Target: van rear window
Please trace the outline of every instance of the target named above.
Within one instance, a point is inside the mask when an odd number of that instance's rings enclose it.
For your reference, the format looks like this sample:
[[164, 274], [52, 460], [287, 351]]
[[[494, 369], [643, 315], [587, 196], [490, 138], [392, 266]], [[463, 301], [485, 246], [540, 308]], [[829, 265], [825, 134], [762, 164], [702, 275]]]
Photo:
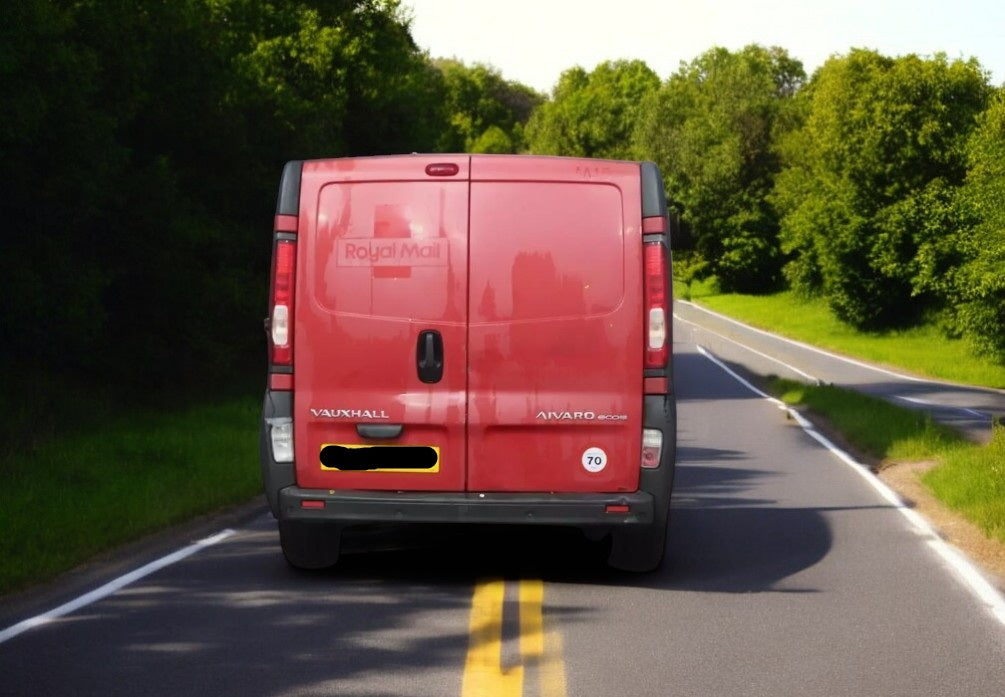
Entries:
[[471, 322], [521, 321], [604, 315], [618, 308], [624, 296], [624, 240], [621, 193], [617, 187], [605, 184], [518, 182], [476, 182], [472, 184], [471, 239]]
[[467, 183], [463, 182], [340, 183], [322, 187], [319, 197], [309, 283], [318, 304], [330, 312], [401, 319], [463, 321], [466, 310], [464, 268], [467, 256]]

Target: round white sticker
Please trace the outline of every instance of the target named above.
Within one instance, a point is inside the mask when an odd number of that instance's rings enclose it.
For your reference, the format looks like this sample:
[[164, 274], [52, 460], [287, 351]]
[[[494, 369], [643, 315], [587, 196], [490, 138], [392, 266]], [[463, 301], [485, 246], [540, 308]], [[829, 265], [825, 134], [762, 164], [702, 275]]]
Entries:
[[592, 447], [583, 452], [581, 463], [585, 470], [592, 473], [597, 473], [605, 469], [607, 462], [607, 457], [606, 453], [603, 449], [596, 447]]

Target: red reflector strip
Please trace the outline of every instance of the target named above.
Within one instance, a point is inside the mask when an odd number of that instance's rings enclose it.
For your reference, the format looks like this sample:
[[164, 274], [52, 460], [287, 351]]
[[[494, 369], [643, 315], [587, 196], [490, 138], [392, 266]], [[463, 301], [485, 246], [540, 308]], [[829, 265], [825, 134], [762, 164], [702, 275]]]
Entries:
[[644, 394], [667, 394], [668, 390], [668, 378], [663, 377], [653, 378], [644, 378]]
[[275, 215], [274, 231], [279, 232], [285, 232], [296, 233], [298, 230], [298, 217], [289, 215]]
[[605, 506], [605, 513], [621, 514], [625, 514], [630, 512], [630, 505], [620, 505], [613, 504]]
[[293, 389], [293, 375], [286, 373], [273, 373], [269, 375], [269, 390], [280, 390], [287, 391]]
[[654, 217], [643, 218], [642, 223], [642, 230], [643, 234], [659, 233], [663, 233], [667, 232], [667, 221], [665, 217], [661, 216]]
[[321, 500], [301, 500], [300, 504], [302, 509], [323, 509], [325, 506], [325, 502]]

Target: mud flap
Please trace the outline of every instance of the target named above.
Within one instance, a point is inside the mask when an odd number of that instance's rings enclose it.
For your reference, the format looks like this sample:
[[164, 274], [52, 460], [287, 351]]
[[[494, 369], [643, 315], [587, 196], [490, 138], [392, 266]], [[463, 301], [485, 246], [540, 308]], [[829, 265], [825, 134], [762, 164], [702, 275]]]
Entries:
[[657, 570], [663, 559], [666, 545], [668, 518], [668, 509], [654, 511], [655, 518], [654, 523], [641, 529], [634, 528], [621, 530], [614, 530], [611, 534], [611, 547], [607, 562], [610, 567], [623, 571], [643, 573]]
[[613, 529], [611, 533], [611, 548], [607, 564], [616, 569], [633, 572], [649, 572], [658, 568], [663, 560], [666, 545], [672, 487], [676, 466], [676, 401], [672, 394], [664, 396], [647, 396], [645, 400], [645, 427], [662, 429], [665, 442], [660, 468], [641, 471], [640, 489], [651, 493], [654, 499], [653, 524], [640, 528]]
[[291, 566], [301, 569], [312, 570], [329, 568], [335, 565], [339, 559], [342, 528], [332, 523], [309, 521], [279, 520], [280, 541], [283, 553], [287, 561]]

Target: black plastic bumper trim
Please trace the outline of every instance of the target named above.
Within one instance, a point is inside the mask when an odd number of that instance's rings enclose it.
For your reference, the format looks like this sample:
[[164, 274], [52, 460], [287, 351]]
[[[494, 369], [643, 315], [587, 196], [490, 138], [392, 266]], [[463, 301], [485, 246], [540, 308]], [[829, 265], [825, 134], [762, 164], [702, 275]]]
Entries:
[[[409, 523], [461, 523], [528, 524], [619, 527], [625, 525], [646, 525], [653, 521], [654, 497], [646, 492], [589, 494], [392, 492], [376, 491], [338, 491], [307, 489], [291, 486], [279, 491], [279, 519], [315, 520], [347, 524], [396, 522]], [[610, 513], [605, 510], [608, 505], [629, 506], [629, 513]], [[303, 508], [300, 503], [305, 500], [324, 502], [324, 508]]]

